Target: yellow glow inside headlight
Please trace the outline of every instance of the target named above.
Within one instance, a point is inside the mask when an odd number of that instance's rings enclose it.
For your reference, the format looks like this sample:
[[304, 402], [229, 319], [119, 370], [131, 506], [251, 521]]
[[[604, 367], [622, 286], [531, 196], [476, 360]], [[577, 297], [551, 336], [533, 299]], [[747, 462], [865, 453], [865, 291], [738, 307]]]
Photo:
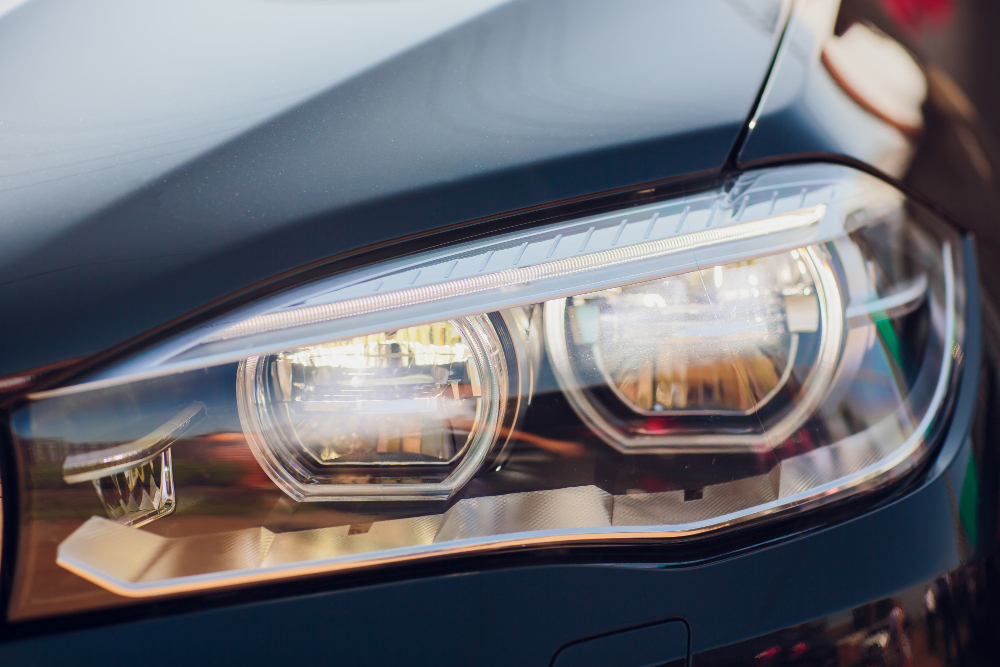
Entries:
[[407, 328], [250, 358], [240, 364], [237, 381], [240, 418], [256, 458], [275, 483], [297, 500], [332, 500], [345, 497], [384, 500], [447, 498], [473, 475], [496, 444], [499, 428], [516, 415], [517, 401], [507, 401], [508, 367], [496, 329], [489, 317], [482, 316]]
[[513, 546], [685, 539], [800, 512], [879, 489], [912, 471], [929, 455], [953, 393], [964, 335], [964, 266], [960, 236], [884, 182], [841, 166], [813, 165], [749, 172], [714, 189], [578, 219], [532, 227], [365, 267], [284, 292], [157, 345], [75, 384], [32, 395], [11, 421], [26, 481], [20, 500], [23, 526], [13, 616], [21, 618], [185, 592]]
[[[782, 440], [811, 414], [824, 393], [841, 346], [844, 326], [840, 289], [825, 251], [811, 247], [632, 285], [548, 302], [545, 306], [547, 346], [558, 381], [580, 417], [611, 445], [628, 452], [664, 446], [672, 451], [687, 445], [699, 451], [770, 445], [770, 440]], [[726, 424], [706, 420], [711, 416], [728, 418]]]

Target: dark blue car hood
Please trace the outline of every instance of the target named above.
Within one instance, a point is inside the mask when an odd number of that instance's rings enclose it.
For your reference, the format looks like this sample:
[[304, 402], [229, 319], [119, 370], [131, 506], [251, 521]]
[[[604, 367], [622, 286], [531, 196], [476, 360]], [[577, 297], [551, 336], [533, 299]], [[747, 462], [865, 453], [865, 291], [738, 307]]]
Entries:
[[721, 168], [766, 78], [782, 23], [782, 4], [771, 0], [534, 0], [400, 0], [396, 2], [261, 0], [174, 0], [163, 2], [33, 0], [0, 15], [0, 311], [0, 376], [101, 352], [246, 287], [309, 263], [446, 226], [585, 195]]

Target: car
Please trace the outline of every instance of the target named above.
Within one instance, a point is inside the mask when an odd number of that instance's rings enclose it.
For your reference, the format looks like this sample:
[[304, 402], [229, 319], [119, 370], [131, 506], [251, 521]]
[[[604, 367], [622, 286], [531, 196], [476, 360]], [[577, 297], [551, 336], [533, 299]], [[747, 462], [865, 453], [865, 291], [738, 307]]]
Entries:
[[945, 71], [915, 55], [880, 4], [858, 0], [506, 0], [74, 2], [35, 0], [0, 9], [0, 231], [0, 477], [3, 493], [0, 664], [662, 665], [988, 665], [1000, 661], [997, 557], [1000, 190], [990, 142], [972, 105]]

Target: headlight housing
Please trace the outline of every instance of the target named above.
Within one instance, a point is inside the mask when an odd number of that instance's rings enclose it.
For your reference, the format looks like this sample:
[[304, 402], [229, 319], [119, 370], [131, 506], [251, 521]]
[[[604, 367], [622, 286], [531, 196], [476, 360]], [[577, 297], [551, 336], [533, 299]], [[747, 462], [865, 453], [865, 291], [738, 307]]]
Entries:
[[777, 517], [880, 488], [921, 464], [945, 415], [963, 337], [964, 287], [958, 234], [876, 178], [836, 165], [811, 165], [748, 172], [720, 187], [619, 211], [522, 230], [378, 264], [285, 292], [157, 346], [73, 385], [36, 394], [12, 419], [24, 475], [21, 552], [14, 615], [22, 617], [154, 596], [516, 545], [685, 538]]

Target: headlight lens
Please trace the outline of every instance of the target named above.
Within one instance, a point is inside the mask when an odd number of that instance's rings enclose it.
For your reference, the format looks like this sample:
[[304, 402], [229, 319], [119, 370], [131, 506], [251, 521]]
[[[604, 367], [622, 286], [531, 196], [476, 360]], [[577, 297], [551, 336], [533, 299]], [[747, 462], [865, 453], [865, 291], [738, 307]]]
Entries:
[[381, 264], [293, 290], [160, 345], [78, 384], [38, 394], [12, 418], [23, 470], [21, 555], [12, 615], [23, 617], [120, 603], [125, 597], [148, 597], [503, 546], [686, 537], [779, 516], [881, 487], [916, 467], [928, 452], [947, 405], [963, 333], [963, 287], [957, 234], [875, 178], [839, 166], [819, 165], [750, 172], [718, 189], [608, 214], [539, 227]]
[[345, 498], [384, 500], [447, 498], [480, 468], [498, 439], [498, 429], [512, 410], [508, 403], [508, 368], [497, 329], [486, 315], [395, 330], [262, 356], [251, 356], [240, 364], [237, 382], [238, 407], [245, 434], [260, 464], [283, 490], [297, 500], [333, 500]]
[[840, 290], [828, 256], [819, 248], [811, 247], [766, 257], [550, 302], [545, 305], [547, 347], [557, 379], [579, 416], [610, 444], [623, 451], [648, 451], [653, 448], [729, 451], [749, 447], [770, 449], [770, 440], [782, 442], [815, 410], [825, 394], [841, 348], [844, 328]]

